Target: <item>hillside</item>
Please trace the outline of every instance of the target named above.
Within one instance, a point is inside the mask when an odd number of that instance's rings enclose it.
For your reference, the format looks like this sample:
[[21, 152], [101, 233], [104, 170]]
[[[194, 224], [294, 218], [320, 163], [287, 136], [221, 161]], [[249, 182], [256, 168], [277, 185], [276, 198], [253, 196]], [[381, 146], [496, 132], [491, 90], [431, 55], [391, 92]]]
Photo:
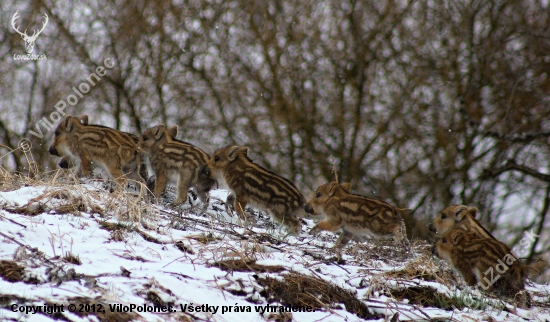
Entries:
[[[338, 236], [325, 232], [316, 237], [306, 234], [314, 223], [306, 218], [304, 229], [298, 237], [289, 237], [265, 215], [249, 210], [249, 222], [243, 223], [228, 213], [224, 202], [227, 191], [213, 190], [207, 209], [190, 193], [191, 202], [176, 211], [164, 199], [155, 205], [129, 192], [109, 191], [102, 182], [87, 181], [83, 184], [63, 175], [39, 181], [20, 178], [8, 173], [0, 173], [0, 297], [0, 321], [41, 321], [58, 320], [81, 321], [300, 321], [359, 321], [363, 320], [394, 321], [442, 320], [459, 321], [550, 321], [550, 285], [528, 284], [534, 305], [529, 309], [516, 308], [513, 304], [466, 287], [443, 263], [432, 258], [429, 244], [416, 240], [409, 254], [391, 244], [369, 240], [361, 243], [350, 242], [341, 253], [331, 249]], [[45, 306], [65, 311], [50, 315], [33, 310]]]

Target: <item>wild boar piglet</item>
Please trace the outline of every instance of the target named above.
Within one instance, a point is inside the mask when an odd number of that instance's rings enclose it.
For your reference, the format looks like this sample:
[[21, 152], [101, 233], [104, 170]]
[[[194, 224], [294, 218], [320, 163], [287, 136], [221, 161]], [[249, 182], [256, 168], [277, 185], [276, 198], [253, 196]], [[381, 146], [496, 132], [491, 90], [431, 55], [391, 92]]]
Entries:
[[449, 231], [455, 228], [458, 228], [475, 233], [480, 237], [489, 238], [494, 238], [476, 219], [479, 210], [475, 207], [470, 207], [463, 205], [454, 205], [448, 207], [441, 211], [433, 222], [428, 225], [429, 230], [433, 232], [440, 237]]
[[144, 181], [139, 176], [140, 155], [135, 138], [131, 135], [105, 126], [89, 125], [87, 115], [76, 117], [66, 115], [55, 130], [54, 140], [49, 149], [50, 154], [62, 157], [60, 166], [78, 166], [78, 175], [90, 176], [93, 167], [100, 167], [113, 179], [122, 186], [127, 178], [140, 182]]
[[351, 193], [351, 184], [347, 183], [339, 184], [335, 182], [329, 182], [320, 186], [315, 190], [313, 198], [308, 202], [305, 208], [307, 213], [324, 218], [311, 229], [310, 234], [314, 234], [322, 230], [330, 231], [343, 230], [335, 246], [343, 246], [351, 239], [361, 236], [367, 236], [384, 239], [393, 237], [397, 243], [409, 250], [409, 244], [406, 234], [405, 226], [400, 213], [407, 210], [398, 208], [380, 200]]
[[220, 186], [229, 190], [234, 201], [235, 211], [244, 218], [244, 210], [247, 205], [259, 210], [267, 212], [276, 221], [286, 226], [291, 234], [298, 234], [301, 229], [301, 223], [298, 218], [305, 217], [304, 207], [305, 199], [301, 193], [292, 182], [254, 163], [248, 156], [248, 147], [227, 146], [217, 150], [206, 164], [201, 167], [201, 172], [206, 176], [217, 181]]
[[472, 286], [477, 285], [489, 292], [493, 292], [498, 295], [510, 297], [523, 290], [526, 277], [524, 272], [525, 268], [520, 259], [514, 256], [505, 245], [492, 238], [479, 237], [477, 233], [456, 228], [449, 231], [444, 234], [441, 239], [436, 242], [432, 248], [432, 253], [439, 258], [447, 262], [464, 280], [468, 285]]
[[158, 199], [169, 183], [175, 184], [177, 188], [177, 196], [174, 202], [175, 206], [184, 203], [187, 199], [187, 193], [189, 188], [194, 188], [197, 194], [203, 203], [208, 203], [208, 193], [210, 189], [215, 181], [201, 174], [199, 170], [200, 166], [209, 160], [209, 155], [199, 148], [189, 143], [175, 139], [177, 132], [177, 126], [167, 127], [161, 124], [147, 130], [143, 134], [139, 144], [140, 148], [147, 155], [147, 165], [154, 174], [154, 194]]

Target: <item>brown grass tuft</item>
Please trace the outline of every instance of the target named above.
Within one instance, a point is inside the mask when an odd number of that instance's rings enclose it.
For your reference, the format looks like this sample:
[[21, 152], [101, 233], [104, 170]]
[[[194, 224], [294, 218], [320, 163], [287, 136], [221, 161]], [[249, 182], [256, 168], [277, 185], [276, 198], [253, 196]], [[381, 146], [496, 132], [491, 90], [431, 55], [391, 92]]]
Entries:
[[18, 173], [12, 173], [0, 166], [0, 191], [11, 191], [16, 190], [30, 183], [34, 182], [34, 180], [24, 176]]
[[285, 267], [277, 265], [273, 266], [262, 265], [256, 264], [255, 260], [248, 260], [242, 259], [240, 260], [228, 260], [215, 262], [211, 266], [220, 268], [225, 271], [231, 272], [235, 271], [244, 272], [255, 272], [259, 273], [270, 272], [280, 272], [286, 269]]
[[101, 228], [106, 230], [110, 232], [112, 241], [125, 241], [129, 232], [131, 231], [131, 227], [128, 226], [121, 223], [112, 223], [104, 221], [98, 221], [99, 224]]
[[418, 304], [422, 305], [426, 307], [436, 307], [444, 309], [449, 309], [455, 304], [452, 299], [443, 294], [437, 292], [437, 290], [432, 287], [414, 286], [403, 288], [398, 290], [394, 289], [390, 290], [390, 294], [395, 298], [400, 301], [404, 299], [408, 299], [410, 304]]
[[159, 295], [154, 291], [151, 291], [151, 290], [147, 292], [146, 296], [146, 300], [151, 302], [154, 306], [158, 307], [167, 306], [172, 306], [175, 304], [172, 302], [167, 302], [163, 301]]
[[[59, 214], [71, 213], [77, 215], [81, 212], [96, 213], [103, 217], [107, 214], [111, 214], [120, 220], [146, 223], [147, 221], [155, 222], [158, 217], [158, 213], [147, 200], [145, 189], [140, 189], [137, 195], [127, 190], [117, 186], [108, 194], [99, 193], [97, 189], [81, 184], [80, 179], [75, 177], [70, 171], [62, 170], [55, 171], [30, 178], [10, 173], [0, 168], [0, 191], [9, 191], [17, 189], [23, 186], [37, 186], [46, 187], [46, 191], [39, 196], [30, 200], [26, 205], [14, 207], [6, 207], [5, 210], [12, 212], [33, 216], [39, 213], [52, 211]], [[104, 188], [112, 185], [110, 181], [99, 180], [104, 183]]]
[[5, 307], [7, 307], [15, 303], [24, 303], [28, 300], [17, 295], [9, 294], [0, 294], [0, 306]]
[[219, 238], [213, 236], [213, 235], [209, 233], [207, 234], [196, 235], [190, 236], [188, 236], [185, 238], [197, 240], [199, 242], [203, 244], [208, 244], [208, 243], [220, 240]]
[[257, 278], [257, 282], [265, 289], [260, 293], [269, 303], [278, 302], [288, 306], [307, 306], [315, 308], [335, 308], [337, 303], [344, 304], [347, 311], [360, 317], [365, 319], [372, 318], [377, 318], [377, 316], [369, 312], [367, 305], [358, 299], [351, 292], [318, 278], [293, 272], [282, 276], [283, 280], [270, 277], [265, 277]]
[[81, 261], [78, 255], [74, 255], [73, 253], [69, 252], [67, 252], [63, 258], [63, 259], [65, 262], [77, 265], [81, 265]]
[[442, 273], [437, 265], [433, 262], [431, 254], [423, 254], [414, 259], [406, 262], [406, 263], [402, 269], [383, 273], [385, 277], [403, 279], [407, 280], [416, 279], [421, 279], [427, 281], [432, 281], [446, 279], [448, 278], [445, 276], [437, 276], [442, 274]]
[[16, 282], [23, 282], [29, 284], [37, 284], [40, 282], [35, 278], [26, 278], [23, 265], [22, 267], [14, 261], [0, 260], [0, 277], [9, 282], [15, 283]]
[[9, 282], [18, 282], [23, 281], [24, 271], [24, 267], [23, 267], [12, 261], [9, 261], [4, 260], [0, 261], [0, 276], [5, 280]]
[[181, 251], [185, 253], [192, 254], [192, 255], [195, 254], [193, 250], [189, 247], [184, 244], [183, 241], [179, 240], [174, 243], [174, 246], [180, 250]]

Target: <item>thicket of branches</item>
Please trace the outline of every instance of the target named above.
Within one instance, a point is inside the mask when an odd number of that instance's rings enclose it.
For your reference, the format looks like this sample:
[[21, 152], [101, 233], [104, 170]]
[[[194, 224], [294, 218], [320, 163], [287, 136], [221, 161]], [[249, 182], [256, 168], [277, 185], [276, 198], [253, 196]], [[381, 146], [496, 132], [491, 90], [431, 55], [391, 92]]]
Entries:
[[[200, 0], [77, 1], [39, 0], [25, 2], [10, 0], [0, 3], [0, 89], [0, 142], [15, 149], [23, 136], [33, 140], [33, 154], [43, 168], [54, 168], [57, 160], [46, 153], [53, 134], [49, 133], [42, 140], [28, 134], [38, 120], [54, 111], [54, 106], [109, 56], [116, 64], [77, 105], [66, 108], [70, 114], [89, 114], [92, 121], [128, 131], [141, 132], [158, 123], [180, 125], [180, 137], [211, 152], [225, 144], [248, 145], [255, 161], [291, 179], [306, 193], [332, 178], [331, 167], [335, 163], [341, 181], [350, 181], [357, 193], [372, 195], [413, 210], [407, 221], [415, 237], [428, 238], [424, 222], [452, 203], [478, 206], [483, 224], [511, 246], [517, 243], [528, 229], [541, 236], [522, 255], [529, 260], [550, 254], [549, 218], [550, 198], [550, 12], [547, 1], [524, 0], [382, 1], [330, 0], [326, 1]], [[47, 54], [48, 61], [14, 61], [13, 54], [24, 54], [22, 39], [9, 25], [16, 9], [23, 29], [39, 28], [44, 12], [51, 20], [37, 42], [34, 54]], [[24, 171], [24, 166], [15, 153], [3, 158], [0, 163]]]

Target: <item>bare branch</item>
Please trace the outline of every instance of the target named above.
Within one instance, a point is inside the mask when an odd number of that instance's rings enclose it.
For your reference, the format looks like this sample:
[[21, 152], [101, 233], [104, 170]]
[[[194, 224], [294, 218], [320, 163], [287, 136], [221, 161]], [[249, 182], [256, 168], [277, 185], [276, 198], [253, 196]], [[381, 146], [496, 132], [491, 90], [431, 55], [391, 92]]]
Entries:
[[496, 177], [503, 173], [511, 171], [518, 171], [538, 179], [546, 182], [550, 182], [550, 175], [539, 172], [526, 166], [521, 165], [517, 164], [514, 160], [508, 160], [505, 165], [501, 167], [494, 170], [485, 170], [481, 178]]

